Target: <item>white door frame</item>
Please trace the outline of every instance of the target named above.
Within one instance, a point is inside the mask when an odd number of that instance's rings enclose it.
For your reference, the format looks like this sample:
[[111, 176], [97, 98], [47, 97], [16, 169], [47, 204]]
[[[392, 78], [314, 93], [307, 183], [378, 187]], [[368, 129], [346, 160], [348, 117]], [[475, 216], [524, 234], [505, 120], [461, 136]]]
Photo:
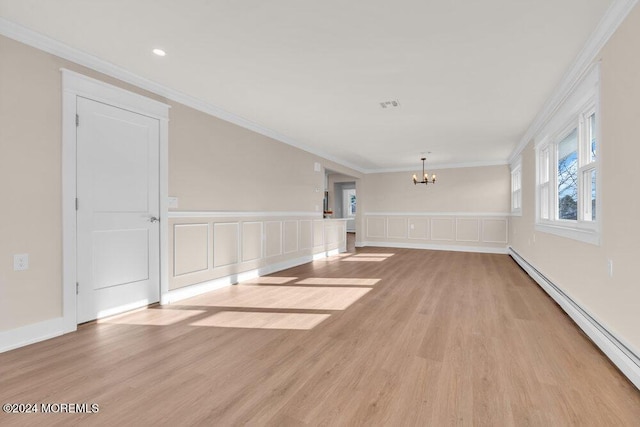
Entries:
[[159, 167], [160, 233], [160, 304], [166, 303], [168, 290], [168, 137], [169, 105], [154, 100], [66, 69], [62, 68], [62, 211], [63, 245], [63, 325], [64, 333], [75, 331], [77, 327], [76, 269], [77, 259], [76, 235], [77, 231], [76, 216], [76, 185], [77, 181], [76, 162], [76, 98], [80, 96], [150, 117], [158, 119], [160, 123], [160, 163]]

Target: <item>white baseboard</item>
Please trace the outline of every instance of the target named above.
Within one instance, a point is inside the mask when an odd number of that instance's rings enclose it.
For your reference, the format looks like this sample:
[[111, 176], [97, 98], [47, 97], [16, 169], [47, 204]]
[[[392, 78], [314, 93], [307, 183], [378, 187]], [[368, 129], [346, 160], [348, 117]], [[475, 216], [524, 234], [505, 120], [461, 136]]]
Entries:
[[469, 252], [481, 253], [504, 254], [508, 254], [507, 247], [470, 246], [420, 243], [395, 242], [362, 242], [356, 243], [356, 247], [385, 247], [394, 248], [417, 249], [440, 250], [446, 251]]
[[58, 336], [70, 331], [65, 330], [63, 317], [59, 317], [5, 331], [0, 332], [0, 353], [48, 339]]
[[587, 335], [636, 387], [640, 390], [640, 358], [619, 339], [596, 320], [585, 310], [568, 296], [558, 287], [550, 281], [532, 265], [511, 248], [509, 248], [509, 254], [560, 306]]

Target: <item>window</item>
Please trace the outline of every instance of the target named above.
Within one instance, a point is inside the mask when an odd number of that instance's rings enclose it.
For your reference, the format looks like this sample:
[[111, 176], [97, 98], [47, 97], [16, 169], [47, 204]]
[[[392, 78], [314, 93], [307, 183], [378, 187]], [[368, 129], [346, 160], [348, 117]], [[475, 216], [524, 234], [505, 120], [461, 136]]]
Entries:
[[578, 129], [574, 127], [557, 145], [557, 201], [558, 213], [557, 218], [563, 220], [578, 220]]
[[540, 208], [539, 217], [542, 219], [549, 220], [549, 202], [550, 170], [550, 166], [549, 147], [547, 146], [540, 150], [539, 157], [539, 163], [540, 167], [539, 174], [539, 190]]
[[[537, 177], [537, 204], [536, 229], [595, 244], [599, 244], [598, 202], [598, 162], [599, 142], [597, 136], [597, 68], [593, 76], [587, 78], [588, 84], [583, 83], [558, 111], [557, 115], [543, 131], [543, 137], [536, 145]], [[564, 122], [562, 126], [557, 125]]]
[[511, 213], [521, 213], [522, 205], [522, 190], [521, 192], [522, 184], [522, 179], [521, 164], [519, 159], [516, 164], [512, 166], [511, 175]]
[[344, 191], [344, 197], [345, 209], [346, 217], [355, 217], [356, 213], [356, 189], [348, 189]]

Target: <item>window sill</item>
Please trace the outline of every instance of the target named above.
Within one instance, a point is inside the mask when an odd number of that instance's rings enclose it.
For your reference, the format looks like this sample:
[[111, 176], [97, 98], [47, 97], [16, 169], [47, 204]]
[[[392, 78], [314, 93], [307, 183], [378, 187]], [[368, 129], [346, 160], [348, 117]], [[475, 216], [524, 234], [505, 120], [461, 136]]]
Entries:
[[600, 246], [600, 233], [594, 229], [589, 229], [552, 224], [540, 223], [536, 223], [535, 228], [538, 231], [556, 235], [562, 237], [568, 238], [587, 243]]

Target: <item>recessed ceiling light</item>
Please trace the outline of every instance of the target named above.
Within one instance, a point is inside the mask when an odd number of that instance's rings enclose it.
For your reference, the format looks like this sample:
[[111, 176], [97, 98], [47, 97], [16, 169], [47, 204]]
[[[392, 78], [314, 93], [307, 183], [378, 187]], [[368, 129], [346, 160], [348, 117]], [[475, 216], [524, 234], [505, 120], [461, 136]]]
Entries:
[[156, 49], [153, 49], [153, 53], [158, 56], [160, 56], [162, 57], [166, 55], [166, 52], [163, 50], [158, 48], [154, 48]]

